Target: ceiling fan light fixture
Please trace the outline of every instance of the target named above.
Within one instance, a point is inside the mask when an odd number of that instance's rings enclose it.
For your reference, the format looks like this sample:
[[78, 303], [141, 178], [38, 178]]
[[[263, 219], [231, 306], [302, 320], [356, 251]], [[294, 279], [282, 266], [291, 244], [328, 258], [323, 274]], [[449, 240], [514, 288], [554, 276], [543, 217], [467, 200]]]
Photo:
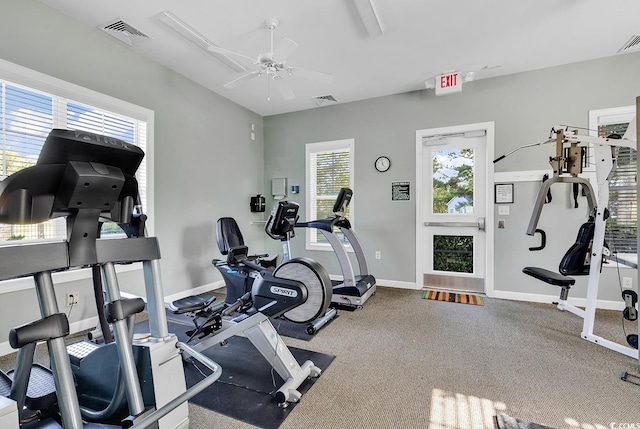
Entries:
[[234, 60], [223, 54], [212, 51], [210, 48], [217, 47], [215, 44], [170, 12], [165, 10], [155, 15], [156, 20], [161, 24], [173, 31], [183, 38], [202, 49], [233, 70], [237, 72], [241, 72], [246, 71], [246, 67]]

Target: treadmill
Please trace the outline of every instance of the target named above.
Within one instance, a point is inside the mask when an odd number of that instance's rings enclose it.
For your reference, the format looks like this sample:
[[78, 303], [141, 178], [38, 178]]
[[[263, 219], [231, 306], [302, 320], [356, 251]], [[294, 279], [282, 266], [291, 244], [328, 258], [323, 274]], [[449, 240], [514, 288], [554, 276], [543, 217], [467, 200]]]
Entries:
[[[307, 222], [296, 223], [296, 227], [314, 228], [320, 231], [330, 244], [337, 257], [344, 278], [339, 281], [332, 280], [333, 286], [331, 305], [350, 309], [360, 309], [369, 298], [376, 292], [376, 278], [369, 273], [368, 265], [365, 254], [360, 243], [351, 227], [349, 220], [344, 216], [354, 192], [349, 188], [341, 188], [333, 207], [333, 215], [326, 218]], [[358, 268], [358, 274], [356, 274], [347, 250], [347, 245], [351, 246], [356, 257]], [[336, 230], [341, 232], [344, 236], [344, 241], [336, 234]]]

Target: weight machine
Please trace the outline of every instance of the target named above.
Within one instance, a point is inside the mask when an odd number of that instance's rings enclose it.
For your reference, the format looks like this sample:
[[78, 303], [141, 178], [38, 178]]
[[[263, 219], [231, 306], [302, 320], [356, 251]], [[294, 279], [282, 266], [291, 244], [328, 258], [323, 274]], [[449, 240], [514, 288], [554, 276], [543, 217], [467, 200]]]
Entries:
[[[610, 256], [604, 242], [606, 221], [609, 216], [608, 206], [609, 200], [609, 180], [616, 167], [617, 148], [626, 147], [637, 150], [635, 118], [630, 124], [624, 136], [602, 138], [579, 134], [580, 130], [565, 126], [552, 127], [550, 138], [545, 141], [521, 146], [496, 159], [494, 163], [522, 148], [545, 144], [555, 144], [555, 156], [550, 158], [550, 164], [553, 170], [553, 176], [544, 182], [538, 193], [527, 231], [527, 235], [534, 235], [544, 205], [550, 188], [554, 183], [570, 183], [581, 187], [589, 205], [589, 212], [594, 224], [590, 228], [585, 228], [593, 237], [585, 254], [586, 259], [582, 261], [582, 268], [588, 275], [588, 284], [585, 309], [581, 309], [567, 302], [569, 288], [575, 283], [575, 279], [562, 273], [557, 273], [537, 267], [526, 267], [523, 272], [549, 284], [561, 287], [562, 291], [557, 305], [558, 309], [568, 311], [584, 319], [581, 338], [634, 358], [638, 359], [639, 355], [637, 348], [628, 347], [593, 334], [601, 266], [605, 258]], [[586, 153], [586, 144], [592, 144], [596, 168], [597, 200], [590, 182], [585, 178], [580, 176]], [[627, 308], [631, 310], [635, 303], [627, 302]], [[582, 274], [574, 271], [569, 274]]]

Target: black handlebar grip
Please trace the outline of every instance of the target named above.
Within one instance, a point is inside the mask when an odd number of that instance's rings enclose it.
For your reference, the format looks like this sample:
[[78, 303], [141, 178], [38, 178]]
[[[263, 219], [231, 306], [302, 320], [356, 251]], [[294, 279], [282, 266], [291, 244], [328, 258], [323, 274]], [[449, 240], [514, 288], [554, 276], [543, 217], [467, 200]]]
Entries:
[[499, 157], [494, 160], [493, 161], [494, 164], [498, 162], [506, 157], [506, 155], [503, 155]]

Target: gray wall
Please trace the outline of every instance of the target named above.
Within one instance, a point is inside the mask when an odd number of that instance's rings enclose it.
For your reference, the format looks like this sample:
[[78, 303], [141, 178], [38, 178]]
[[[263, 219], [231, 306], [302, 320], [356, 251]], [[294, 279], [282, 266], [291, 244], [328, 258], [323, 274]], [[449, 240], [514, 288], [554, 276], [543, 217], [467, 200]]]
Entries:
[[[265, 184], [271, 177], [288, 177], [289, 183], [301, 185], [301, 194], [288, 197], [302, 204], [301, 217], [305, 219], [304, 168], [305, 143], [355, 138], [354, 224], [368, 256], [372, 272], [378, 279], [415, 283], [415, 194], [410, 202], [392, 202], [390, 198], [390, 182], [407, 180], [415, 184], [415, 130], [491, 121], [495, 121], [495, 152], [497, 156], [521, 145], [546, 139], [552, 126], [561, 123], [587, 127], [589, 110], [632, 105], [640, 92], [640, 54], [636, 53], [502, 77], [475, 81], [464, 85], [462, 93], [436, 97], [431, 89], [269, 117], [265, 117]], [[561, 256], [574, 240], [579, 226], [586, 217], [585, 210], [568, 208], [569, 196], [567, 189], [553, 189], [556, 196], [553, 205], [545, 208], [540, 225], [551, 234], [547, 251], [534, 253], [526, 250], [540, 241], [525, 235], [538, 183], [515, 183], [515, 200], [505, 229], [495, 230], [495, 255], [489, 257], [495, 264], [495, 290], [507, 292], [555, 295], [558, 291], [521, 274], [522, 266], [535, 265], [556, 269]], [[549, 169], [548, 156], [554, 151], [548, 146], [520, 151], [495, 165], [496, 172]], [[292, 242], [293, 254], [313, 257], [328, 267], [333, 275], [340, 271], [330, 254], [305, 250], [303, 236]], [[393, 166], [386, 174], [377, 173], [372, 166], [379, 155], [389, 155]], [[619, 290], [615, 284], [600, 288], [609, 299], [619, 300]], [[580, 285], [572, 296], [584, 296], [584, 287]], [[382, 260], [374, 260], [375, 250], [382, 250]], [[625, 275], [636, 275], [629, 270]]]
[[[220, 257], [215, 241], [215, 221], [222, 216], [235, 216], [242, 228], [257, 216], [249, 213], [249, 197], [263, 190], [263, 149], [262, 134], [258, 132], [256, 142], [249, 139], [250, 124], [255, 122], [257, 129], [262, 129], [262, 117], [249, 111], [165, 68], [146, 60], [124, 45], [73, 21], [35, 0], [3, 0], [0, 5], [0, 58], [37, 71], [150, 109], [155, 112], [155, 234], [159, 238], [162, 255], [161, 265], [165, 294], [170, 295], [219, 280], [219, 275], [211, 263], [211, 258]], [[2, 321], [0, 325], [0, 342], [5, 340], [9, 327], [38, 317], [37, 304], [33, 290], [2, 296]], [[125, 290], [142, 293], [141, 276], [128, 272], [121, 279]], [[64, 291], [82, 290], [88, 299], [80, 300], [90, 306], [89, 283], [60, 287], [57, 292], [63, 296]], [[247, 241], [261, 243], [263, 231], [244, 228]], [[74, 308], [70, 316], [71, 322], [86, 318], [89, 310]]]
[[[268, 194], [271, 177], [289, 177], [289, 184], [300, 184], [302, 192], [294, 200], [300, 201], [304, 218], [304, 143], [355, 137], [355, 225], [368, 255], [373, 273], [380, 279], [413, 283], [415, 279], [415, 194], [411, 202], [392, 203], [388, 197], [391, 181], [415, 181], [415, 130], [495, 120], [497, 155], [517, 146], [546, 137], [550, 126], [562, 122], [586, 126], [588, 110], [632, 104], [639, 93], [640, 54], [628, 54], [601, 60], [468, 83], [462, 93], [438, 98], [426, 90], [264, 118], [234, 104], [175, 73], [138, 56], [134, 51], [65, 17], [34, 0], [3, 0], [0, 5], [0, 58], [64, 80], [150, 109], [155, 112], [155, 235], [160, 238], [165, 295], [175, 294], [220, 279], [209, 263], [216, 255], [214, 224], [217, 218], [230, 215], [236, 217], [252, 250], [261, 251], [260, 246], [278, 251], [278, 244], [265, 239], [261, 227], [249, 223], [264, 216], [248, 212], [248, 197], [261, 192]], [[567, 228], [555, 218], [567, 221], [566, 211], [560, 204], [553, 216], [544, 217], [545, 227], [557, 231], [549, 250], [536, 256], [525, 250], [534, 241], [524, 233], [536, 187], [532, 184], [516, 184], [516, 200], [505, 230], [496, 230], [496, 290], [539, 293], [541, 286], [519, 273], [522, 266], [533, 264], [554, 267], [560, 255], [574, 238], [580, 220], [572, 220]], [[33, 290], [2, 295], [1, 305], [0, 342], [10, 326], [39, 317]], [[496, 165], [496, 171], [546, 169], [547, 152], [540, 149], [517, 154]], [[293, 243], [294, 255], [309, 254], [339, 274], [331, 254], [305, 251], [302, 234]], [[142, 292], [140, 273], [127, 273], [121, 277], [124, 288], [135, 293]], [[88, 282], [75, 282], [59, 287], [58, 293], [81, 290], [83, 302], [91, 301]], [[374, 172], [373, 161], [382, 153], [391, 156], [393, 168], [384, 175]], [[94, 314], [90, 305], [82, 305], [71, 313], [72, 322]], [[257, 141], [248, 140], [250, 123], [256, 124]], [[384, 252], [379, 262], [372, 256], [375, 249]]]

